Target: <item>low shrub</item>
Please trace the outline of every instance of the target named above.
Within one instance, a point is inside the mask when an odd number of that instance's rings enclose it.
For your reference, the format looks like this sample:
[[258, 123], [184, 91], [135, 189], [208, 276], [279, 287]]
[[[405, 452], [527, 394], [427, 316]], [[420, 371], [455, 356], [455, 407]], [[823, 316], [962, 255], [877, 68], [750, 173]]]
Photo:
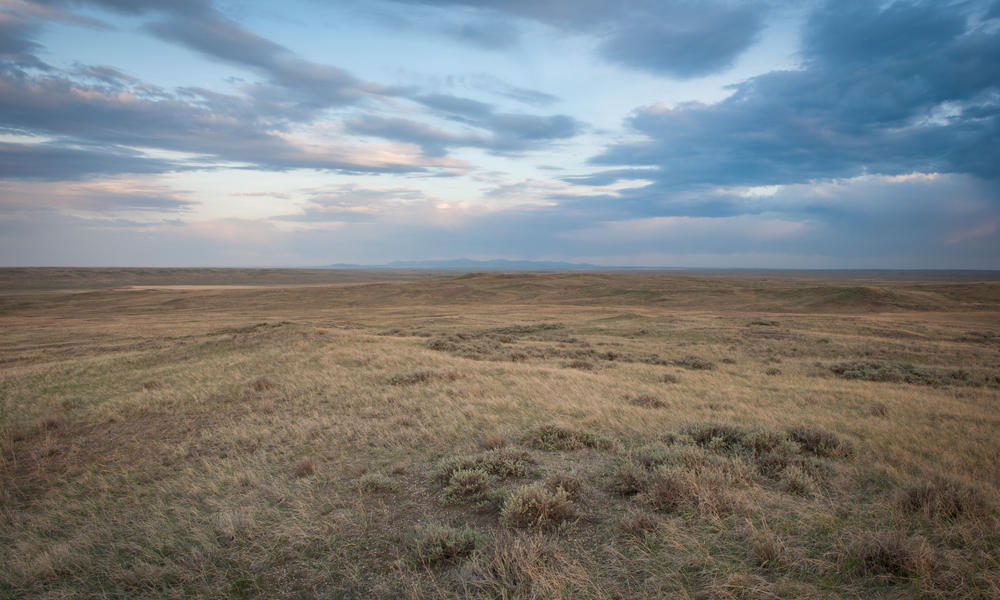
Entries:
[[454, 473], [459, 470], [481, 469], [490, 475], [498, 479], [504, 479], [512, 477], [523, 477], [529, 474], [530, 470], [537, 462], [529, 452], [519, 449], [504, 447], [485, 451], [474, 455], [444, 459], [438, 463], [433, 472], [433, 479], [442, 484], [448, 483]]
[[552, 528], [577, 517], [577, 513], [575, 505], [570, 498], [570, 493], [560, 487], [552, 490], [539, 481], [515, 490], [505, 501], [501, 510], [501, 519], [513, 527], [542, 529]]
[[789, 493], [797, 495], [810, 497], [815, 496], [818, 491], [818, 486], [815, 480], [803, 469], [795, 465], [791, 465], [781, 471], [779, 479], [780, 485], [783, 490]]
[[526, 434], [525, 441], [529, 446], [541, 450], [577, 450], [586, 448], [609, 449], [613, 447], [611, 438], [590, 432], [574, 429], [553, 424], [538, 426]]
[[405, 374], [398, 374], [391, 377], [387, 380], [388, 384], [399, 386], [433, 382], [436, 381], [445, 381], [443, 382], [453, 381], [459, 378], [459, 374], [452, 372], [422, 371]]
[[803, 451], [822, 457], [851, 457], [855, 453], [852, 446], [832, 433], [818, 428], [806, 426], [800, 426], [787, 429], [787, 433], [790, 439], [800, 445]]
[[482, 467], [472, 469], [461, 469], [454, 471], [442, 496], [442, 504], [454, 504], [468, 502], [481, 502], [486, 499], [493, 479]]
[[888, 408], [885, 404], [881, 403], [877, 403], [869, 405], [868, 410], [868, 415], [876, 417], [886, 417], [888, 414]]
[[640, 497], [642, 503], [657, 511], [670, 512], [685, 506], [689, 506], [697, 503], [697, 488], [693, 479], [690, 475], [674, 469], [659, 469], [650, 477], [646, 486]]
[[471, 529], [467, 527], [457, 528], [446, 525], [431, 523], [417, 529], [414, 535], [413, 548], [414, 557], [418, 563], [427, 566], [434, 566], [454, 563], [471, 554], [476, 548], [479, 536]]
[[614, 465], [608, 474], [607, 479], [607, 487], [612, 491], [624, 496], [632, 496], [644, 490], [649, 480], [650, 476], [648, 470], [641, 465], [631, 460], [621, 460]]
[[559, 489], [565, 490], [573, 501], [577, 500], [585, 484], [584, 480], [578, 475], [572, 472], [561, 471], [548, 475], [545, 480], [545, 485], [552, 491]]
[[668, 404], [655, 396], [647, 394], [642, 394], [635, 396], [627, 396], [626, 399], [630, 404], [644, 408], [657, 409], [667, 408]]
[[694, 370], [712, 370], [714, 367], [714, 363], [706, 359], [692, 355], [688, 355], [681, 358], [670, 361], [676, 366]]

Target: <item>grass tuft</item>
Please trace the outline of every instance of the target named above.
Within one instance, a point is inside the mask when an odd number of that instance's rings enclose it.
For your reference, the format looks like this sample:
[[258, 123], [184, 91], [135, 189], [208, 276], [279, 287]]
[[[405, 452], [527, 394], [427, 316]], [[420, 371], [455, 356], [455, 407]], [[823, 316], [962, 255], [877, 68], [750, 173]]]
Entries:
[[255, 392], [262, 392], [277, 388], [279, 386], [270, 379], [266, 377], [260, 377], [249, 384], [250, 389]]
[[296, 478], [302, 478], [310, 476], [314, 474], [316, 470], [315, 460], [311, 458], [304, 458], [295, 465], [293, 472]]
[[897, 498], [897, 504], [909, 512], [920, 512], [930, 518], [937, 519], [952, 520], [964, 517], [969, 518], [980, 518], [985, 516], [991, 511], [987, 502], [980, 490], [960, 481], [938, 474], [928, 480], [914, 484], [901, 491]]
[[386, 475], [380, 472], [371, 472], [365, 474], [358, 478], [357, 483], [357, 487], [360, 492], [370, 494], [390, 493], [398, 490], [398, 484]]
[[900, 531], [876, 531], [859, 534], [849, 543], [843, 553], [845, 559], [852, 571], [862, 576], [883, 576], [908, 577], [926, 575], [932, 568], [934, 560], [933, 551], [923, 538], [909, 536]]
[[509, 443], [508, 439], [504, 434], [494, 432], [487, 435], [484, 439], [482, 445], [486, 450], [493, 450], [506, 447]]
[[656, 532], [661, 527], [661, 521], [657, 516], [644, 510], [640, 510], [632, 509], [622, 517], [619, 524], [623, 533], [632, 537], [641, 538], [647, 534]]

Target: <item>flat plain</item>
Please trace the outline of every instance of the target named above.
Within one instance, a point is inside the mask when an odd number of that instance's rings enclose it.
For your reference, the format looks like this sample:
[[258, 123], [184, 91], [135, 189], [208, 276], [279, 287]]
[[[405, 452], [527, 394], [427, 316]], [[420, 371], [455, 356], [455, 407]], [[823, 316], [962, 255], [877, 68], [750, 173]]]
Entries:
[[294, 597], [393, 598], [1000, 598], [1000, 283], [988, 277], [848, 274], [618, 273], [484, 274], [254, 270], [0, 269], [0, 596], [47, 598]]

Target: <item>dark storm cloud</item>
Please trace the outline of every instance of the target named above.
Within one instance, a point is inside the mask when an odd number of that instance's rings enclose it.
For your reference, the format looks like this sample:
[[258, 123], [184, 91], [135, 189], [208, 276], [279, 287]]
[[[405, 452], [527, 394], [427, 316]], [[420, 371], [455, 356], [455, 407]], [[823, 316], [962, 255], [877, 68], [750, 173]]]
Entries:
[[1000, 177], [1000, 32], [967, 26], [964, 4], [896, 2], [883, 9], [870, 2], [834, 2], [814, 13], [803, 34], [803, 70], [766, 73], [737, 85], [732, 96], [715, 105], [693, 103], [670, 107], [638, 108], [626, 122], [634, 131], [648, 136], [647, 140], [614, 145], [591, 161], [596, 165], [658, 166], [653, 176], [661, 186], [788, 184], [818, 179], [855, 176], [866, 172], [896, 174], [914, 171], [967, 173], [986, 178]]
[[[476, 16], [474, 24], [488, 20], [505, 32], [501, 48], [514, 44], [508, 38], [516, 34], [516, 28], [506, 19], [519, 18], [539, 22], [570, 33], [597, 36], [601, 41], [597, 50], [604, 59], [617, 64], [677, 78], [691, 78], [722, 71], [756, 41], [762, 29], [766, 4], [718, 1], [662, 0], [553, 0], [542, 2], [527, 0], [504, 1], [494, 0], [391, 0], [395, 2], [447, 8], [461, 7], [484, 13]], [[490, 44], [472, 38], [472, 42], [482, 46]]]

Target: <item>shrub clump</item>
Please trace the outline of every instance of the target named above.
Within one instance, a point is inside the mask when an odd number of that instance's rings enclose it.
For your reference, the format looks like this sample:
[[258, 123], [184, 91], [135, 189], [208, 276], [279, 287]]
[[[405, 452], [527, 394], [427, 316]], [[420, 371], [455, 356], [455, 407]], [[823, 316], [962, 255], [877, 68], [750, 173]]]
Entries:
[[577, 450], [586, 448], [609, 449], [613, 446], [612, 440], [608, 437], [590, 432], [573, 429], [553, 424], [538, 426], [525, 436], [525, 441], [529, 446], [541, 450]]
[[452, 372], [422, 371], [405, 374], [398, 374], [393, 376], [388, 379], [389, 384], [398, 386], [407, 385], [411, 385], [436, 381], [453, 381], [459, 378], [459, 374]]
[[815, 496], [818, 490], [818, 486], [812, 476], [800, 467], [796, 465], [791, 465], [782, 470], [779, 478], [781, 487], [785, 491], [792, 494], [809, 497]]
[[493, 479], [482, 467], [472, 469], [458, 469], [452, 475], [447, 486], [444, 490], [442, 497], [442, 504], [454, 504], [466, 502], [481, 502], [486, 499]]
[[439, 462], [433, 473], [433, 479], [438, 482], [444, 484], [448, 483], [456, 471], [479, 469], [498, 479], [504, 479], [512, 477], [523, 477], [528, 475], [533, 465], [538, 463], [528, 451], [506, 447], [501, 447], [472, 455], [445, 459]]
[[692, 439], [698, 445], [722, 450], [735, 451], [743, 447], [745, 441], [748, 437], [749, 431], [741, 427], [729, 424], [713, 422], [705, 422], [703, 423], [696, 423], [686, 426], [682, 431]]
[[668, 404], [658, 397], [648, 394], [641, 394], [634, 396], [626, 396], [626, 399], [630, 404], [644, 408], [657, 409], [667, 408]]
[[712, 370], [714, 367], [714, 363], [706, 359], [692, 355], [688, 355], [681, 358], [675, 359], [670, 362], [676, 366], [694, 370]]
[[434, 566], [454, 563], [471, 554], [475, 549], [478, 542], [478, 536], [475, 531], [467, 527], [457, 528], [440, 524], [428, 524], [415, 531], [413, 548], [414, 556], [418, 563], [427, 566]]
[[608, 475], [607, 482], [607, 487], [612, 491], [624, 496], [632, 496], [644, 490], [648, 482], [650, 476], [648, 470], [641, 465], [632, 460], [623, 460], [615, 464]]
[[555, 491], [559, 489], [565, 490], [571, 499], [575, 501], [579, 496], [584, 486], [584, 480], [579, 476], [573, 472], [559, 471], [548, 476], [545, 480], [545, 484], [550, 490]]
[[909, 486], [899, 494], [897, 502], [902, 508], [911, 512], [921, 512], [930, 518], [952, 520], [962, 517], [975, 518], [985, 516], [989, 511], [989, 506], [980, 491], [965, 483], [937, 474], [932, 479]]
[[534, 528], [539, 529], [552, 528], [577, 517], [576, 506], [570, 498], [570, 493], [558, 486], [554, 491], [540, 481], [515, 490], [505, 501], [501, 510], [501, 519], [512, 526], [520, 528]]
[[657, 511], [670, 512], [683, 506], [695, 503], [697, 499], [697, 491], [695, 483], [689, 475], [675, 469], [660, 469], [650, 477], [645, 490], [640, 497], [642, 502]]
[[822, 457], [851, 457], [854, 453], [853, 447], [845, 441], [831, 433], [815, 427], [800, 426], [787, 429], [787, 433], [790, 439], [800, 445], [803, 451]]
[[975, 373], [961, 369], [945, 369], [917, 366], [911, 364], [886, 361], [860, 360], [834, 364], [828, 368], [836, 376], [845, 379], [879, 382], [902, 383], [933, 386], [956, 385], [1000, 387], [1000, 375], [984, 373]]
[[884, 417], [888, 416], [889, 411], [887, 406], [883, 403], [876, 403], [869, 405], [868, 410], [869, 415], [876, 417]]

